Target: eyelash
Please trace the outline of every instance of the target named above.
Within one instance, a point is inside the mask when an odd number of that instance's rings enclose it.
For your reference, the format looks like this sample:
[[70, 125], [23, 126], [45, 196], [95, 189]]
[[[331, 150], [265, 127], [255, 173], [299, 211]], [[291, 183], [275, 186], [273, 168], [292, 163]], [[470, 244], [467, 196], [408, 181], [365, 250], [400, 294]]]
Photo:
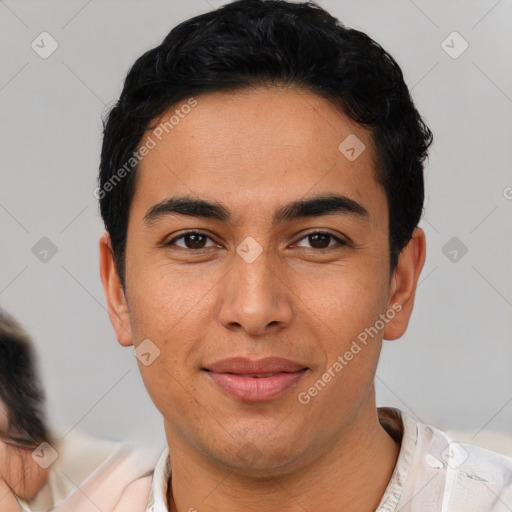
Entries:
[[[306, 234], [302, 237], [295, 243], [297, 243], [308, 237], [315, 235], [322, 235], [330, 237], [336, 241], [339, 246], [347, 246], [348, 243], [336, 236], [331, 233], [323, 231], [315, 231]], [[164, 244], [165, 247], [170, 247], [176, 243], [176, 241], [191, 235], [197, 235], [204, 236], [208, 238], [213, 241], [209, 235], [200, 231], [188, 231], [183, 233], [178, 236], [173, 238]], [[180, 249], [195, 252], [200, 252], [209, 249], [209, 247], [206, 247], [198, 249], [193, 249], [180, 247]], [[311, 249], [320, 252], [326, 251], [333, 248], [333, 245], [322, 249], [310, 248]]]

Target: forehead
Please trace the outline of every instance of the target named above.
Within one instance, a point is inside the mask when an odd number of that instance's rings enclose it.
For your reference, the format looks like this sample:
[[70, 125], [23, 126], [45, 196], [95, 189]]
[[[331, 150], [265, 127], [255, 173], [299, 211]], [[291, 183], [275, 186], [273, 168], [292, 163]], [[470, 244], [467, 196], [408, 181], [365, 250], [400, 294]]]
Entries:
[[[136, 175], [135, 193], [132, 205], [140, 217], [146, 213], [142, 209], [175, 194], [185, 194], [230, 202], [234, 211], [238, 210], [239, 216], [248, 215], [252, 208], [262, 216], [262, 208], [276, 208], [287, 201], [305, 197], [309, 194], [338, 192], [379, 211], [369, 212], [378, 219], [385, 213], [386, 203], [384, 192], [375, 180], [375, 153], [370, 133], [347, 116], [330, 101], [313, 93], [298, 89], [270, 87], [260, 87], [241, 91], [204, 94], [194, 98], [197, 103], [193, 108], [182, 108], [187, 99], [175, 105], [152, 123], [142, 140], [154, 139], [155, 145], [140, 162]], [[353, 159], [354, 153], [344, 153], [347, 145], [355, 148], [357, 158]]]

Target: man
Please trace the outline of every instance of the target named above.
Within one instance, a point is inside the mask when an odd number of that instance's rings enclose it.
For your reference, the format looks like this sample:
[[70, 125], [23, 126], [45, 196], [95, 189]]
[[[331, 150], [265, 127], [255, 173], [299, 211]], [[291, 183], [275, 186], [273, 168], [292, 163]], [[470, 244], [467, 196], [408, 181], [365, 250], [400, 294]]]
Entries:
[[383, 339], [395, 340], [406, 332], [426, 251], [425, 233], [418, 227], [424, 200], [423, 163], [433, 137], [414, 107], [397, 62], [365, 34], [345, 27], [317, 5], [259, 0], [241, 0], [186, 21], [174, 28], [159, 46], [143, 54], [130, 69], [119, 100], [106, 119], [97, 194], [107, 232], [100, 240], [100, 271], [112, 322], [120, 345], [135, 347], [143, 380], [152, 399], [163, 416], [168, 446], [153, 474], [147, 509], [153, 511], [373, 511], [503, 511], [512, 509], [512, 460], [484, 449], [456, 443], [435, 428], [418, 424], [397, 410], [375, 407], [374, 377]]

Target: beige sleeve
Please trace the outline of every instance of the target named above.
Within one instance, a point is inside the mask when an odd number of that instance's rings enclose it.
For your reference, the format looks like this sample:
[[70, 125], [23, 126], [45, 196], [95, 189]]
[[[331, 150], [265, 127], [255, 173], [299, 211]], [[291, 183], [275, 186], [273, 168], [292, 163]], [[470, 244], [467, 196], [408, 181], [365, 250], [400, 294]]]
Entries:
[[[139, 510], [145, 512], [151, 483], [151, 469], [141, 463], [140, 453], [133, 451], [126, 447], [122, 447], [113, 454], [72, 493], [55, 507], [51, 512], [99, 512], [117, 512], [122, 510], [128, 512]], [[131, 503], [130, 508], [122, 508], [122, 504]]]

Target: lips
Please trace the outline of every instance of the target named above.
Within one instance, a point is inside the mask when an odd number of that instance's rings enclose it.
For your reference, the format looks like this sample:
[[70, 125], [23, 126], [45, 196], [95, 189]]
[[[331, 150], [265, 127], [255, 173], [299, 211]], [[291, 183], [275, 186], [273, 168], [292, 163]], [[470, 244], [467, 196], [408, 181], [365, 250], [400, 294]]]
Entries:
[[205, 369], [216, 373], [230, 373], [255, 376], [285, 372], [296, 372], [307, 368], [307, 366], [279, 357], [269, 357], [258, 360], [252, 360], [248, 358], [240, 357], [234, 357], [228, 359], [222, 360], [207, 366]]
[[[239, 375], [242, 377], [264, 378], [271, 377], [281, 372], [277, 372], [275, 373], [269, 373], [261, 374], [263, 373], [249, 374], [237, 374], [235, 375]], [[232, 372], [225, 372], [228, 373], [234, 373]]]
[[270, 400], [279, 396], [289, 389], [295, 386], [309, 369], [304, 365], [283, 358], [271, 357], [259, 360], [253, 360], [241, 357], [236, 357], [216, 362], [203, 369], [215, 385], [230, 396], [244, 401], [259, 402]]

